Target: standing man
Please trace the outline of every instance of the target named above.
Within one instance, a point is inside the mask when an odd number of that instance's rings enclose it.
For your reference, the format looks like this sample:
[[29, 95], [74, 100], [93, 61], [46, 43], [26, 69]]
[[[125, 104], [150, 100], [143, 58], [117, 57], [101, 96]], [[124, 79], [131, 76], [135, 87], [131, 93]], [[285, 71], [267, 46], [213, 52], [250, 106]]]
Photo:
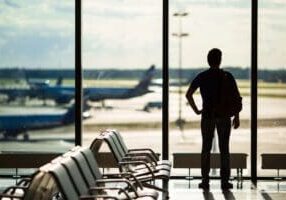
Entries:
[[[234, 186], [229, 182], [230, 174], [230, 165], [229, 142], [231, 127], [231, 117], [234, 116], [233, 121], [233, 125], [235, 129], [239, 127], [240, 123], [239, 117], [239, 113], [242, 107], [239, 108], [233, 111], [232, 109], [236, 107], [236, 105], [232, 105], [228, 106], [228, 104], [236, 104], [229, 100], [231, 96], [236, 95], [237, 97], [238, 106], [242, 106], [241, 99], [235, 80], [229, 72], [224, 71], [219, 68], [221, 63], [222, 54], [221, 50], [214, 48], [209, 51], [207, 58], [210, 68], [198, 74], [192, 82], [187, 92], [186, 97], [190, 105], [196, 114], [202, 114], [201, 121], [202, 146], [201, 159], [201, 167], [202, 181], [199, 185], [199, 188], [205, 189], [209, 189], [210, 156], [215, 128], [217, 129], [221, 161], [221, 167], [220, 171], [221, 181], [221, 189], [230, 189]], [[202, 109], [198, 109], [192, 95], [199, 87], [203, 104]]]

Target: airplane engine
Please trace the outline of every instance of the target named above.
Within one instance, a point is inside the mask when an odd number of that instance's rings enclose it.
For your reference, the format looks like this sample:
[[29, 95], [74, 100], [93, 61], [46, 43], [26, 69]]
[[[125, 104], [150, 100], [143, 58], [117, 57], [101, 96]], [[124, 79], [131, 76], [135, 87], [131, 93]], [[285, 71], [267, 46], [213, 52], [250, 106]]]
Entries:
[[62, 105], [60, 104], [66, 104], [70, 103], [71, 99], [72, 98], [68, 97], [62, 96], [63, 97], [59, 97], [55, 99], [56, 104]]

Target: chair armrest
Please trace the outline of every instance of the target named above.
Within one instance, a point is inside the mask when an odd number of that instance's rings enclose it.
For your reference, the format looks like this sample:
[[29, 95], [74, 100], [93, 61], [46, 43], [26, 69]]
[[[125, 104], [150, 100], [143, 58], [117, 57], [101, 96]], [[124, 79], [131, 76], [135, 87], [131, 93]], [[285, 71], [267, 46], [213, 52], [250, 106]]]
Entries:
[[14, 199], [23, 199], [24, 196], [14, 195], [10, 194], [0, 193], [0, 196], [1, 198], [4, 197], [12, 199], [16, 198]]
[[142, 151], [140, 152], [145, 151], [146, 151], [152, 154], [157, 160], [158, 162], [159, 158], [157, 155], [152, 149], [148, 148], [137, 148], [135, 149], [128, 149], [128, 152], [135, 152]]
[[149, 163], [153, 169], [155, 169], [155, 165], [153, 163], [149, 158], [145, 156], [141, 156], [131, 157], [126, 156], [122, 158], [122, 161], [142, 161], [146, 163], [146, 164]]
[[32, 178], [22, 178], [17, 184], [17, 186], [26, 186], [31, 182]]
[[82, 200], [93, 200], [102, 199], [100, 200], [104, 199], [108, 199], [119, 200], [118, 198], [114, 196], [104, 195], [86, 195], [84, 196], [80, 196], [79, 199]]
[[155, 179], [155, 178], [154, 174], [149, 165], [148, 166], [145, 162], [141, 161], [125, 161], [117, 163], [121, 166], [121, 165], [125, 165], [136, 164], [140, 164], [145, 165], [149, 172], [151, 174], [153, 179]]
[[130, 153], [126, 153], [125, 156], [133, 157], [142, 156], [143, 156], [149, 159], [150, 161], [151, 162], [156, 164], [154, 165], [157, 165], [157, 161], [158, 161], [154, 156], [153, 158], [152, 154], [145, 152], [128, 152]]
[[[129, 197], [127, 190], [126, 192], [123, 188], [117, 187], [108, 187], [104, 186], [106, 187], [95, 187], [89, 188], [90, 193], [91, 192], [101, 190], [99, 191], [106, 190], [104, 191], [109, 190], [118, 190], [119, 195], [121, 193], [125, 193], [123, 194], [127, 197], [126, 198], [131, 200], [130, 195]], [[138, 197], [137, 195], [136, 197]]]
[[106, 183], [126, 183], [129, 188], [133, 190], [132, 191], [136, 194], [134, 195], [138, 196], [136, 189], [135, 190], [134, 186], [130, 183], [131, 182], [125, 179], [101, 179], [94, 181], [97, 183], [95, 184]]
[[[24, 191], [25, 192], [28, 188], [28, 186], [19, 186], [15, 185], [17, 186], [11, 186], [7, 188], [2, 192], [4, 193], [8, 193], [8, 192], [12, 194], [13, 195], [16, 190], [16, 189], [20, 189]], [[10, 192], [8, 191], [13, 190]]]
[[109, 174], [111, 173], [103, 175], [103, 177], [112, 178], [110, 177], [115, 178], [113, 177], [118, 178], [116, 177], [121, 178], [126, 178], [130, 181], [131, 181], [130, 178], [132, 178], [136, 184], [136, 186], [137, 186], [141, 189], [143, 189], [143, 185], [142, 184], [132, 173], [128, 172], [120, 172], [122, 173]]

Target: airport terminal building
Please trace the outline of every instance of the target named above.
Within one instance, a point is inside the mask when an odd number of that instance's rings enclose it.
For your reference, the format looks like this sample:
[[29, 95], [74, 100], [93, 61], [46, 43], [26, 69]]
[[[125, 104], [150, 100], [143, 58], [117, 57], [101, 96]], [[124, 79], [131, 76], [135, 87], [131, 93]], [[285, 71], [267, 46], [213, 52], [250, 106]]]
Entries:
[[[29, 0], [23, 1], [6, 0], [0, 2], [0, 35], [0, 199], [50, 200], [55, 199], [144, 199], [205, 200], [224, 199], [275, 200], [286, 199], [286, 110], [286, 60], [285, 56], [286, 34], [286, 3], [282, 0], [231, 0], [153, 1], [149, 0], [133, 1], [78, 0], [70, 1], [45, 0], [39, 1]], [[231, 126], [229, 144], [229, 166], [230, 170], [229, 185], [223, 184], [224, 169], [220, 170], [225, 157], [220, 152], [222, 139], [219, 128], [215, 130], [210, 145], [209, 177], [207, 183], [201, 172], [206, 163], [202, 148], [206, 137], [203, 132], [204, 120], [205, 96], [210, 99], [215, 90], [211, 91], [206, 95], [201, 85], [202, 76], [210, 67], [209, 50], [217, 47], [222, 52], [220, 69], [233, 76], [242, 99], [242, 109], [239, 113], [239, 128]], [[198, 109], [192, 109], [193, 102], [187, 99], [189, 91]], [[235, 125], [234, 116], [229, 117]]]

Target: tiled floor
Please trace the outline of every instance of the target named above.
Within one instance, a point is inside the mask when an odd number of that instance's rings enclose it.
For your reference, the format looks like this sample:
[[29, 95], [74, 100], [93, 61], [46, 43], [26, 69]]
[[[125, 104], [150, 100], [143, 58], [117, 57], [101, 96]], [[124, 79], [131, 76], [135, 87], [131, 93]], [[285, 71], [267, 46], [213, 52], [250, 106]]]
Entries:
[[[251, 185], [250, 181], [244, 181], [243, 185], [243, 189], [239, 189], [235, 188], [227, 192], [223, 192], [220, 188], [220, 182], [216, 180], [211, 181], [211, 186], [209, 191], [205, 192], [197, 187], [198, 182], [200, 181], [196, 180], [191, 181], [190, 188], [189, 189], [189, 184], [187, 180], [171, 180], [169, 184], [170, 194], [170, 199], [175, 200], [286, 200], [286, 182], [279, 182], [279, 188], [277, 182], [272, 181], [270, 182], [261, 182], [263, 181], [258, 182], [257, 188]], [[234, 186], [236, 186], [236, 181], [233, 181]]]

